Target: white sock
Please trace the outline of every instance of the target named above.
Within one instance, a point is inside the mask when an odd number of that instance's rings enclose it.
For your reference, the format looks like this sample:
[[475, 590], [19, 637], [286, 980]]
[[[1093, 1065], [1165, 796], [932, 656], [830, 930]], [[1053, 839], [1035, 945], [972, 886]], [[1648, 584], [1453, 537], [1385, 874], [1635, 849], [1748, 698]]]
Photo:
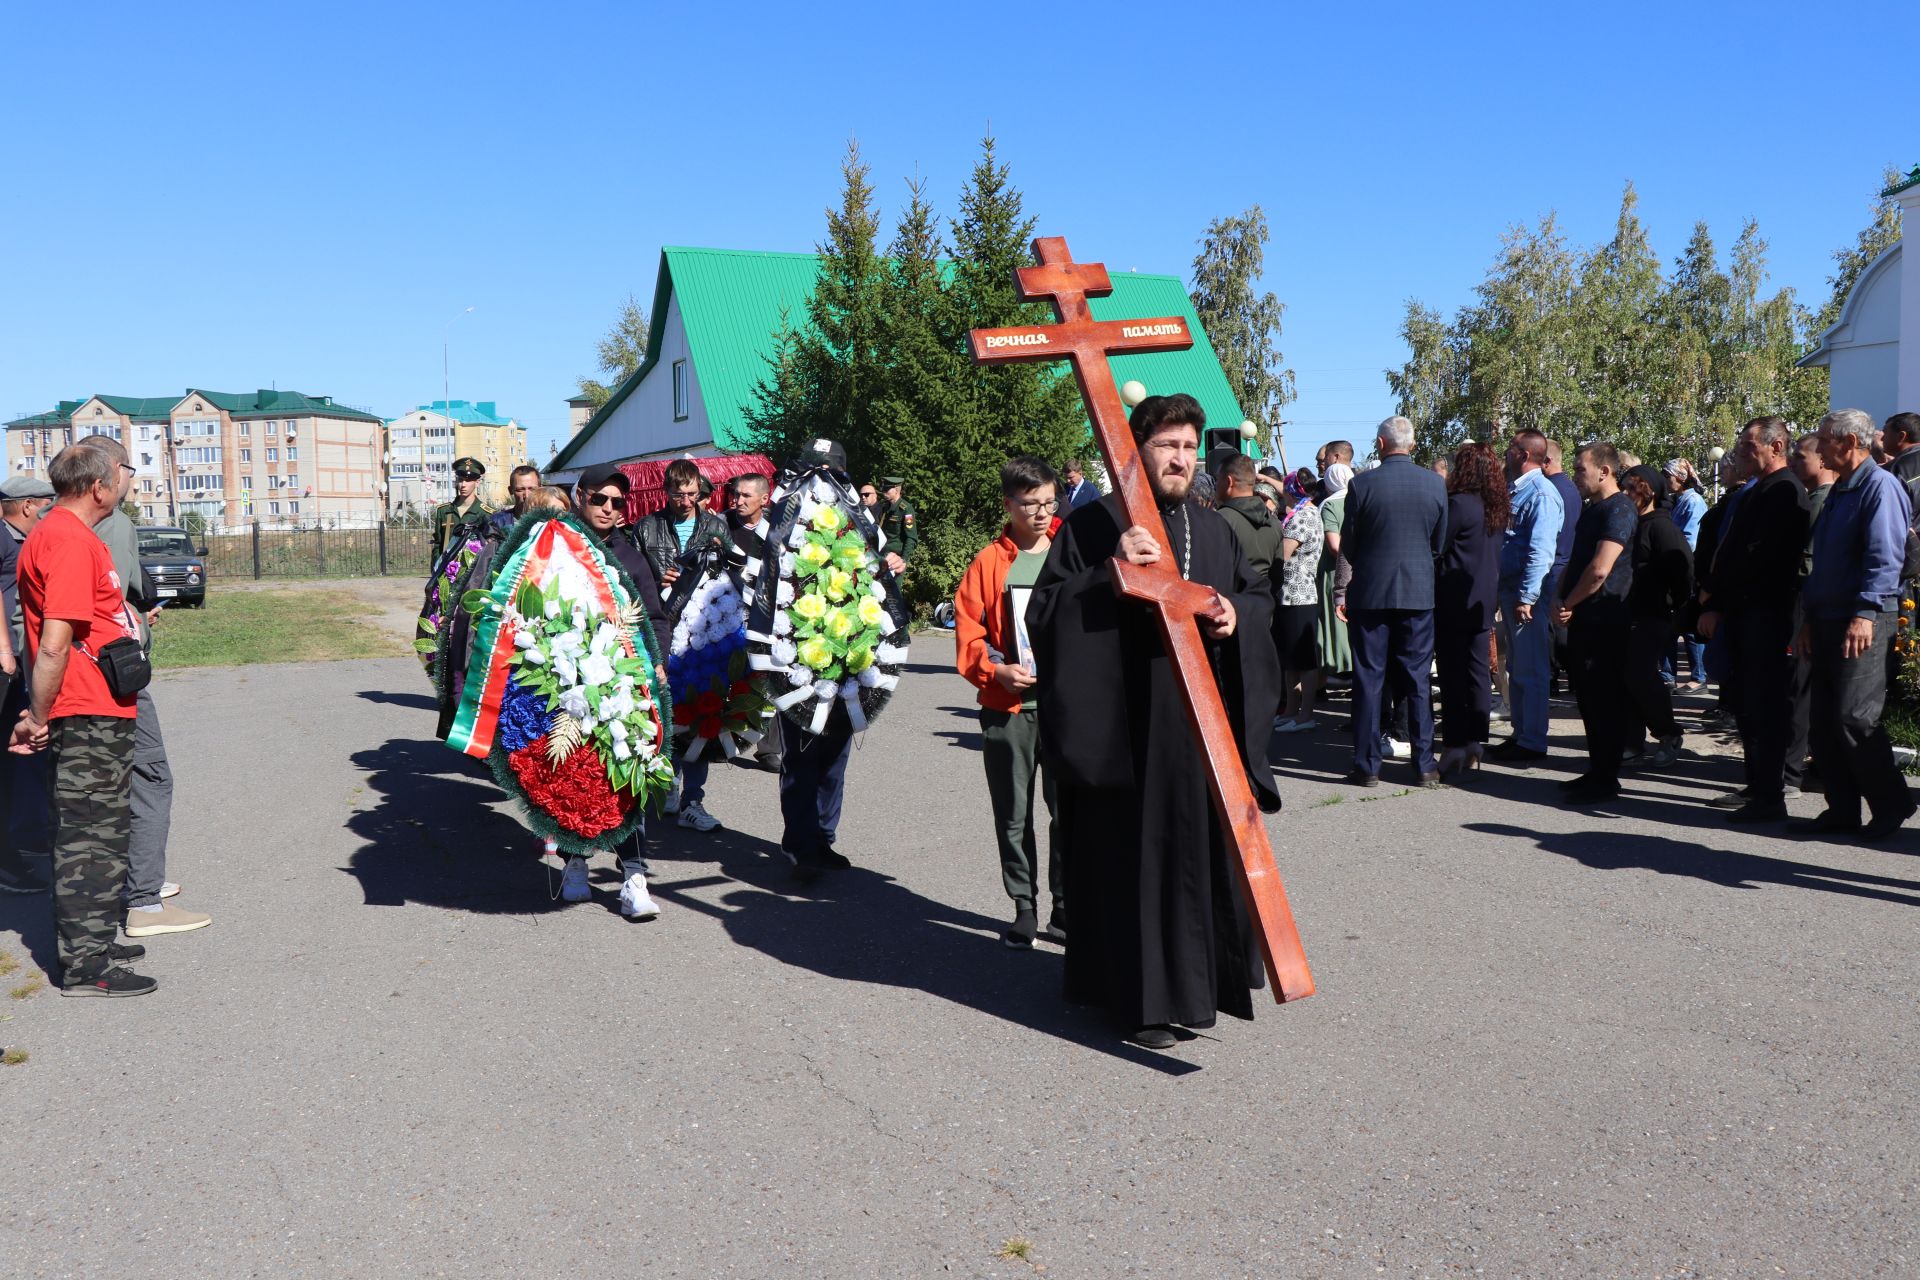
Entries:
[[152, 912], [157, 913], [163, 911], [163, 905], [156, 903], [147, 905], [128, 908], [133, 911]]

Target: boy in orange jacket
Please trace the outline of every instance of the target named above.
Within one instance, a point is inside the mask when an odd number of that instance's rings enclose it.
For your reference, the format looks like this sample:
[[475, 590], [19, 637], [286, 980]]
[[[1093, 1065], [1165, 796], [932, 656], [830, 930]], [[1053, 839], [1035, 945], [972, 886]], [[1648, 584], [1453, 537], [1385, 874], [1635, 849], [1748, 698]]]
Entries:
[[[1032, 810], [1033, 784], [1040, 757], [1037, 682], [1025, 621], [1026, 606], [1058, 526], [1057, 479], [1051, 467], [1039, 458], [1018, 455], [1002, 467], [1003, 502], [1008, 519], [1001, 535], [974, 558], [959, 584], [955, 597], [957, 666], [960, 673], [978, 688], [985, 764], [1005, 889], [1016, 905], [1016, 919], [1002, 935], [1007, 947], [1030, 949], [1037, 934], [1038, 861]], [[1058, 944], [1066, 941], [1060, 841], [1053, 813], [1055, 802], [1051, 776], [1045, 775], [1042, 794], [1049, 811], [1049, 884], [1053, 910], [1044, 936]]]

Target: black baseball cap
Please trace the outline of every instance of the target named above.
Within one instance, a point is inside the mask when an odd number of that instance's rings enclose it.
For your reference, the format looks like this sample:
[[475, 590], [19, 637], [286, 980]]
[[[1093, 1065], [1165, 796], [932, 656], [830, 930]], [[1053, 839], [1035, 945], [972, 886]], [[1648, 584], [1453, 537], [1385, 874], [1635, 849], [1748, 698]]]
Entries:
[[631, 491], [631, 480], [617, 464], [608, 463], [590, 467], [583, 471], [578, 482], [588, 492], [594, 492], [611, 483], [617, 485], [623, 494]]

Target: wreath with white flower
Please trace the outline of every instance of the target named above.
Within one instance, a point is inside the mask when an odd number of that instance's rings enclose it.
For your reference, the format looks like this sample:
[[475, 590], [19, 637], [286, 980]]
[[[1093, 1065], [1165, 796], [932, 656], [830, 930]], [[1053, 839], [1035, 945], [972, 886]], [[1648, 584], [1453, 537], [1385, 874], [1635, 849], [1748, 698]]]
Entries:
[[674, 707], [674, 725], [681, 755], [692, 760], [716, 741], [727, 758], [737, 755], [743, 745], [760, 739], [768, 710], [767, 702], [748, 680], [747, 602], [723, 552], [704, 553], [697, 568], [683, 568], [666, 606], [673, 625], [666, 667]]
[[500, 552], [504, 563], [489, 589], [466, 591], [460, 604], [473, 618], [475, 636], [462, 701], [447, 743], [465, 752], [488, 757], [501, 784], [523, 801], [535, 829], [572, 854], [615, 845], [635, 828], [644, 809], [670, 789], [673, 772], [667, 732], [669, 697], [657, 682], [649, 624], [631, 580], [576, 517], [537, 512], [525, 516]]
[[807, 732], [822, 733], [836, 707], [843, 707], [854, 731], [864, 730], [889, 701], [908, 653], [907, 618], [892, 574], [876, 550], [879, 533], [856, 499], [825, 470], [816, 470], [798, 478], [781, 504], [779, 517], [773, 524], [748, 638], [752, 649], [750, 663], [763, 694], [780, 711]]

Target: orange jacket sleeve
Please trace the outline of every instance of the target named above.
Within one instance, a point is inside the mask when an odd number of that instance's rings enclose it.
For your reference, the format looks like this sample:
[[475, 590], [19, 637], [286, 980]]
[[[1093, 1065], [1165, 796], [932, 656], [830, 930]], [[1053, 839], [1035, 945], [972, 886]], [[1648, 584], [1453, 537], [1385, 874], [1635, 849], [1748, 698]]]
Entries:
[[979, 690], [978, 702], [992, 710], [1019, 712], [1022, 702], [993, 681], [996, 665], [992, 650], [997, 648], [1004, 652], [1005, 641], [997, 612], [1009, 564], [991, 543], [976, 556], [963, 576], [955, 595], [956, 663], [959, 673]]

